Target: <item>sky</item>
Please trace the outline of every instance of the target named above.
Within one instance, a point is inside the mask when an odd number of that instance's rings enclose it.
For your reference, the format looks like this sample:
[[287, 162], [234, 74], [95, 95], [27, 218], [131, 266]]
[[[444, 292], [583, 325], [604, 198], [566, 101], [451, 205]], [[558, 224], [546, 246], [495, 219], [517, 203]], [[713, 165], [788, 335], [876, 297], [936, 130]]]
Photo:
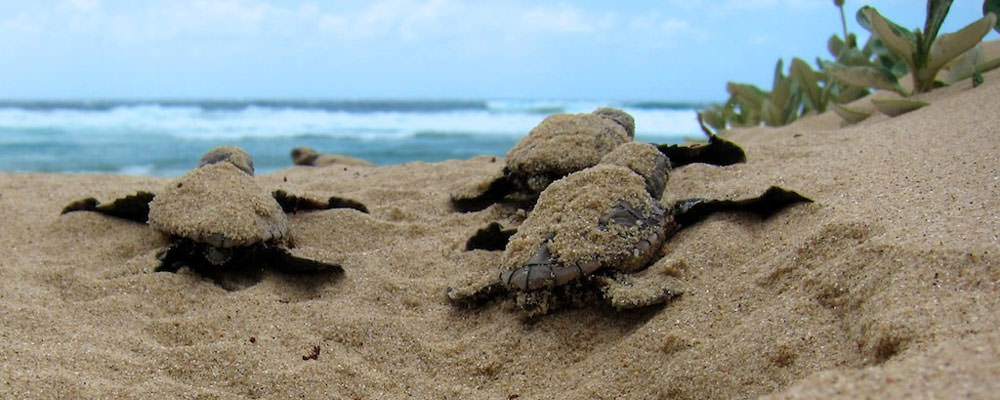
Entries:
[[[799, 56], [811, 62], [818, 56], [829, 58], [825, 43], [832, 33], [842, 33], [840, 16], [832, 0], [661, 0], [657, 1], [395, 0], [331, 1], [237, 0], [42, 0], [0, 2], [0, 99], [289, 98], [374, 99], [568, 99], [597, 100], [724, 101], [726, 81], [749, 82], [769, 89], [776, 59]], [[856, 10], [867, 3], [906, 28], [923, 26], [925, 2], [917, 0], [847, 1], [845, 6], [849, 29], [863, 39], [869, 35], [853, 21]], [[952, 32], [982, 16], [980, 0], [956, 0], [941, 32]]]

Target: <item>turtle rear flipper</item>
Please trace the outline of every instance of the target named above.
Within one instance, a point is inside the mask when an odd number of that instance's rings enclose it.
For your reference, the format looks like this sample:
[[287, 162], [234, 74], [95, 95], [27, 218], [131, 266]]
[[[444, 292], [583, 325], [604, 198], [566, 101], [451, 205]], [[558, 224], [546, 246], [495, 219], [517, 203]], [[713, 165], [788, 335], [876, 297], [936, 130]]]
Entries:
[[271, 194], [279, 204], [285, 213], [296, 213], [302, 211], [309, 211], [324, 210], [340, 208], [350, 208], [365, 213], [369, 213], [367, 207], [362, 203], [354, 200], [332, 196], [326, 202], [301, 196], [290, 194], [283, 190], [276, 190]]
[[675, 218], [679, 225], [683, 227], [693, 224], [716, 212], [750, 212], [762, 218], [766, 218], [779, 211], [791, 205], [802, 202], [811, 203], [811, 199], [807, 198], [796, 192], [787, 190], [773, 185], [761, 195], [757, 197], [738, 200], [717, 200], [695, 199], [680, 200], [675, 205]]
[[146, 223], [148, 219], [149, 209], [149, 203], [154, 199], [154, 194], [149, 192], [140, 191], [133, 195], [130, 195], [117, 199], [110, 203], [102, 204], [92, 197], [75, 201], [64, 207], [61, 214], [78, 211], [91, 211], [96, 212], [110, 216], [142, 223]]
[[497, 251], [501, 251], [505, 249], [510, 237], [518, 231], [515, 229], [504, 229], [500, 223], [496, 222], [492, 222], [485, 227], [480, 229], [471, 237], [468, 240], [465, 247], [466, 251], [478, 250]]

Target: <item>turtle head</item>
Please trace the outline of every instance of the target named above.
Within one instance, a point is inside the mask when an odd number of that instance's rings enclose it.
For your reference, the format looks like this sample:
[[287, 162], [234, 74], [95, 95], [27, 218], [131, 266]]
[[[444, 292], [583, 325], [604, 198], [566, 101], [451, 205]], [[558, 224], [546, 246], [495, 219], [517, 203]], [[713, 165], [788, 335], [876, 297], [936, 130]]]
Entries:
[[633, 117], [624, 111], [619, 109], [608, 107], [601, 107], [592, 112], [598, 116], [612, 121], [623, 127], [630, 138], [634, 138], [635, 130], [635, 123]]
[[254, 176], [254, 167], [252, 159], [248, 153], [241, 149], [235, 146], [220, 146], [210, 150], [202, 156], [199, 162], [199, 167], [222, 162], [228, 162], [249, 175]]
[[669, 176], [670, 163], [666, 156], [654, 145], [641, 142], [629, 142], [619, 146], [602, 158], [601, 164], [617, 165], [629, 168], [635, 173], [643, 177], [648, 193], [658, 200], [662, 195]]
[[291, 157], [295, 165], [312, 165], [319, 156], [319, 153], [312, 148], [303, 146], [292, 149], [291, 153]]

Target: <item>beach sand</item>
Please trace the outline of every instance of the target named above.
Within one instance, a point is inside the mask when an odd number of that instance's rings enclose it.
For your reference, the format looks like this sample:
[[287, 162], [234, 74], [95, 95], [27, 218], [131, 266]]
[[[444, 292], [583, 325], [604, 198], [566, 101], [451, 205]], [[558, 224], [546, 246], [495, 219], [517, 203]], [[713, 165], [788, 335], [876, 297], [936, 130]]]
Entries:
[[466, 238], [492, 220], [515, 226], [525, 215], [497, 205], [473, 214], [450, 211], [449, 194], [496, 175], [504, 161], [493, 157], [391, 166], [293, 167], [256, 178], [262, 186], [318, 197], [336, 195], [364, 201], [371, 215], [345, 209], [296, 214], [288, 222], [296, 244], [324, 249], [337, 256], [345, 274], [307, 277], [268, 273], [260, 283], [231, 292], [189, 271], [153, 273], [155, 251], [166, 241], [146, 226], [86, 212], [58, 215], [68, 202], [93, 195], [104, 201], [140, 190], [161, 191], [169, 179], [108, 175], [0, 174], [0, 398], [389, 398], [452, 399], [621, 398], [637, 399], [996, 398], [1000, 388], [1000, 202], [1000, 71], [993, 71], [978, 89], [965, 82], [920, 96], [932, 105], [895, 118], [878, 115], [844, 129], [832, 112], [805, 119], [783, 128], [739, 129], [725, 135], [745, 148], [748, 162], [723, 168], [695, 164], [673, 171], [663, 201], [692, 197], [732, 198], [756, 195], [774, 183], [800, 192], [816, 202], [790, 208], [766, 220], [740, 214], [720, 214], [679, 233], [666, 244], [658, 264], [678, 273], [688, 291], [665, 307], [620, 313], [598, 306], [558, 311], [528, 324], [507, 300], [472, 311], [455, 310], [445, 299], [445, 288], [471, 284], [492, 277], [501, 252], [463, 251]]

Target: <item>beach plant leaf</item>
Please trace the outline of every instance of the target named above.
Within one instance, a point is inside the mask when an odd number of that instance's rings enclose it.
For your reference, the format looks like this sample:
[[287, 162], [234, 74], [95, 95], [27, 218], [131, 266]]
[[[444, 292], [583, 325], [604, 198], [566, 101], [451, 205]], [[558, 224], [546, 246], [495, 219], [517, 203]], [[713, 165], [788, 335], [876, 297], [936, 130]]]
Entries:
[[997, 23], [997, 14], [989, 13], [980, 19], [955, 32], [939, 36], [930, 46], [926, 68], [929, 75], [929, 79], [933, 79], [937, 72], [946, 64], [979, 43], [982, 39]]
[[870, 87], [887, 90], [891, 90], [906, 96], [908, 94], [904, 88], [900, 86], [896, 77], [892, 72], [882, 67], [870, 66], [845, 66], [840, 64], [827, 62], [823, 65], [823, 69], [831, 75], [851, 86]]
[[978, 44], [967, 51], [953, 61], [950, 65], [948, 70], [947, 81], [950, 84], [957, 82], [965, 78], [970, 77], [976, 72], [976, 67], [983, 62], [982, 48], [981, 44]]
[[790, 77], [798, 86], [803, 94], [803, 100], [807, 108], [818, 113], [825, 111], [827, 102], [827, 94], [821, 86], [819, 85], [816, 72], [803, 60], [799, 58], [793, 58], [790, 70]]
[[724, 130], [727, 126], [727, 122], [725, 114], [725, 110], [723, 106], [718, 104], [713, 104], [713, 105], [699, 112], [699, 119], [702, 119], [704, 124], [706, 124], [716, 130]]
[[938, 34], [942, 23], [947, 15], [953, 1], [954, 0], [927, 0], [927, 11], [923, 33], [924, 36], [930, 40], [933, 40]]
[[[877, 35], [872, 35], [869, 39], [864, 48], [863, 53], [869, 56], [874, 55], [876, 58], [872, 64], [883, 67], [889, 70], [898, 78], [906, 75], [909, 71], [908, 65], [902, 58], [888, 50], [885, 46], [882, 40], [877, 37]], [[848, 65], [854, 65], [852, 64], [842, 63]]]
[[893, 117], [904, 114], [928, 105], [930, 103], [914, 99], [905, 98], [901, 99], [873, 99], [872, 102], [877, 110], [882, 113]]
[[831, 53], [837, 62], [846, 65], [871, 65], [870, 54], [866, 54], [863, 50], [848, 45], [835, 34], [828, 39], [828, 49]]
[[767, 94], [762, 90], [755, 86], [750, 84], [732, 82], [728, 82], [727, 85], [727, 90], [733, 98], [741, 100], [742, 102], [755, 108], [759, 108], [763, 100], [767, 98]]
[[[984, 16], [990, 13], [1000, 16], [1000, 0], [984, 0], [983, 5], [983, 14]], [[1000, 20], [998, 20], [997, 24], [994, 25], [993, 29], [998, 32], [1000, 32]]]
[[761, 120], [761, 112], [763, 101], [769, 97], [768, 93], [751, 84], [728, 82], [727, 89], [731, 96], [727, 105], [731, 111], [729, 120], [732, 125], [743, 126], [756, 126], [760, 124]]
[[866, 21], [872, 32], [880, 38], [888, 49], [902, 58], [908, 66], [914, 83], [914, 92], [920, 93], [929, 91], [936, 87], [936, 75], [943, 66], [978, 43], [997, 23], [997, 15], [990, 11], [982, 18], [955, 32], [938, 36], [940, 26], [951, 5], [951, 0], [928, 0], [927, 17], [925, 24], [925, 31], [910, 32], [882, 16], [874, 7], [866, 6], [859, 11], [865, 18], [859, 17], [859, 22]]
[[839, 80], [837, 82], [837, 91], [832, 91], [830, 99], [833, 103], [838, 104], [848, 103], [863, 97], [869, 94], [867, 87], [846, 84]]
[[779, 59], [775, 67], [772, 88], [769, 98], [762, 102], [761, 110], [762, 118], [767, 126], [781, 126], [791, 122], [797, 117], [796, 112], [799, 105], [798, 92], [794, 90], [794, 85], [792, 80], [783, 73], [783, 60]]
[[835, 34], [828, 39], [827, 44], [828, 51], [830, 52], [833, 57], [838, 58], [845, 45], [844, 41], [837, 35]]
[[875, 8], [868, 6], [864, 6], [859, 12], [864, 13], [870, 22], [871, 30], [880, 38], [887, 49], [893, 53], [901, 57], [912, 69], [916, 65], [917, 47], [916, 35], [907, 29], [890, 21], [879, 14]]
[[845, 106], [839, 104], [833, 103], [832, 107], [835, 113], [843, 119], [849, 124], [854, 124], [864, 120], [870, 116], [872, 112], [866, 112], [849, 108]]

